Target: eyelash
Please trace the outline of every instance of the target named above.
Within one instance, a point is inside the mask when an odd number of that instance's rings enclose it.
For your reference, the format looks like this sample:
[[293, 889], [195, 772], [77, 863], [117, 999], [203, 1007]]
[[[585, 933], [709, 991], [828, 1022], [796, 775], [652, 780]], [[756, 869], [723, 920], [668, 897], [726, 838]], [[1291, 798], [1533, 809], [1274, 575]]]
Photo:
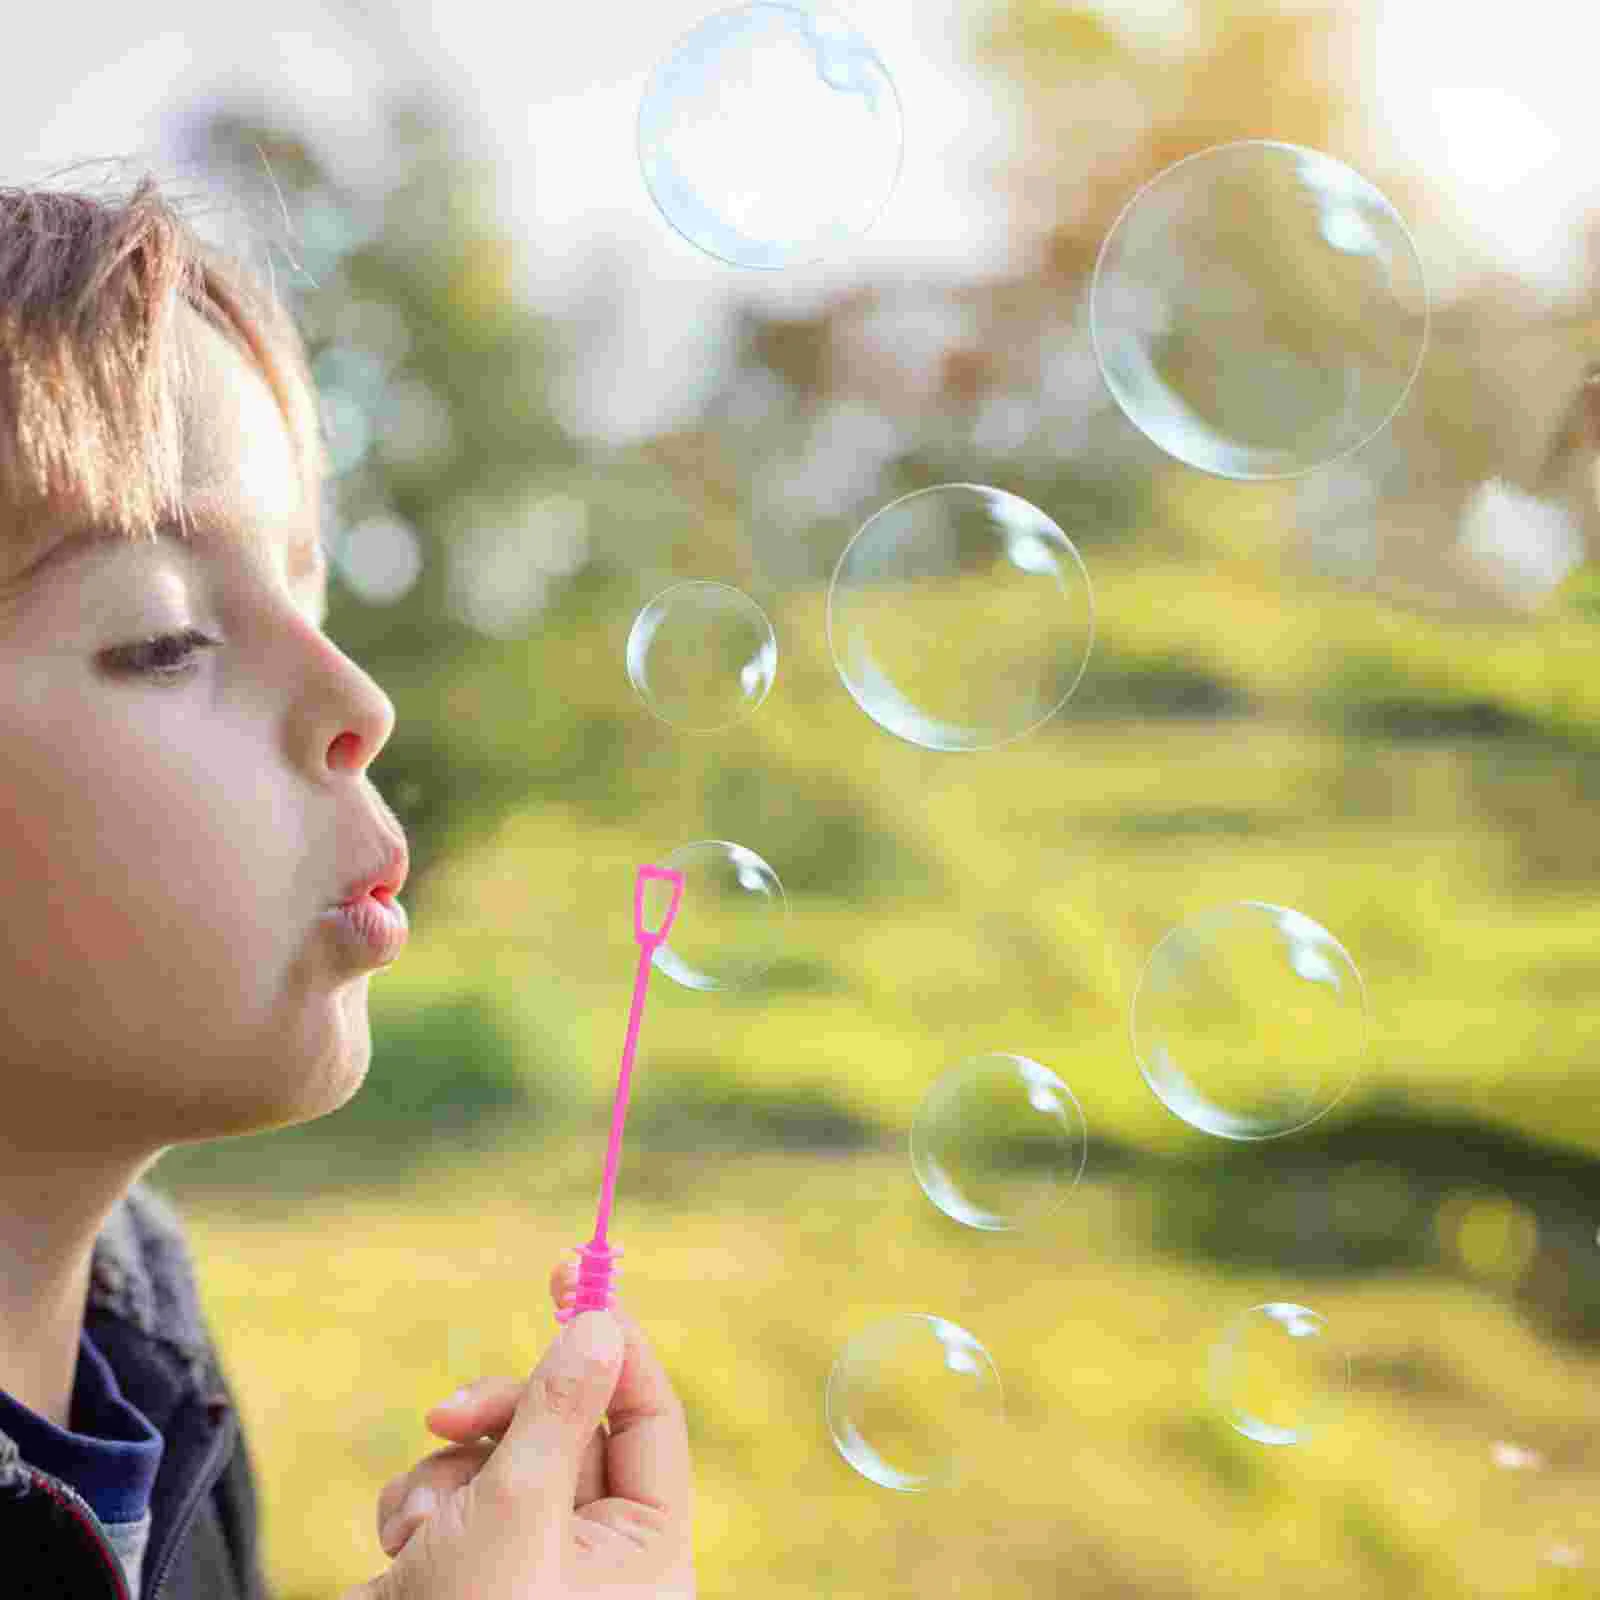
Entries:
[[[187, 678], [197, 664], [196, 657], [200, 650], [217, 647], [223, 642], [193, 628], [179, 632], [153, 636], [136, 645], [113, 652], [109, 658], [118, 672], [160, 681], [171, 681]], [[159, 666], [150, 660], [151, 655], [174, 645], [183, 651], [183, 659], [173, 665]]]

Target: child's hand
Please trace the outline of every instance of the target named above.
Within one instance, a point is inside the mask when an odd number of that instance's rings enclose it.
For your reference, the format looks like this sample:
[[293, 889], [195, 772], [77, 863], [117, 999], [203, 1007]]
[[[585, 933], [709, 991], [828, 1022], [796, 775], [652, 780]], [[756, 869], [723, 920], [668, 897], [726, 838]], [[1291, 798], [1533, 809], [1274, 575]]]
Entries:
[[[583, 1374], [560, 1361], [576, 1328], [602, 1332], [612, 1319], [588, 1313], [570, 1323], [541, 1361], [531, 1381], [491, 1377], [474, 1383], [465, 1403], [428, 1412], [430, 1431], [460, 1442], [432, 1454], [383, 1487], [378, 1502], [380, 1542], [395, 1561], [389, 1570], [346, 1600], [501, 1600], [555, 1600], [576, 1592], [654, 1600], [692, 1600], [695, 1590], [692, 1560], [690, 1466], [684, 1413], [659, 1362], [632, 1317], [619, 1307], [612, 1313], [624, 1344], [619, 1356]], [[568, 1261], [553, 1269], [548, 1287], [557, 1305], [575, 1283], [576, 1266]], [[433, 1507], [404, 1513], [405, 1498], [418, 1487], [433, 1491]], [[609, 1411], [610, 1434], [599, 1423]]]

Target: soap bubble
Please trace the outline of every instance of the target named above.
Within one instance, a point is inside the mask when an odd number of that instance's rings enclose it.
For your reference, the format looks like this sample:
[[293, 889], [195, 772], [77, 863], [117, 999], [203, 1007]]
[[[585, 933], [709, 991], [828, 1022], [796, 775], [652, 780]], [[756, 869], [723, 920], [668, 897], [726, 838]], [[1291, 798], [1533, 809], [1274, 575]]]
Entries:
[[778, 269], [822, 260], [871, 228], [899, 178], [904, 131], [897, 91], [883, 63], [865, 39], [843, 18], [806, 0], [746, 5], [711, 16], [684, 35], [649, 80], [639, 109], [638, 146], [642, 175], [653, 200], [669, 224], [698, 249], [736, 267]]
[[1219, 476], [1237, 479], [1283, 478], [1309, 472], [1355, 450], [1384, 428], [1403, 402], [1421, 365], [1430, 315], [1421, 264], [1407, 228], [1390, 202], [1368, 180], [1325, 154], [1278, 141], [1248, 140], [1210, 148], [1176, 163], [1139, 190], [1117, 218], [1100, 251], [1090, 287], [1090, 327], [1098, 362], [1111, 394], [1131, 422], [1178, 461]]
[[876, 512], [855, 535], [837, 562], [828, 593], [827, 620], [830, 650], [840, 678], [859, 706], [886, 731], [924, 748], [947, 751], [985, 750], [1028, 734], [1059, 710], [1078, 685], [1093, 645], [1093, 600], [1087, 572], [1073, 543], [1044, 512], [1009, 492], [973, 484], [946, 484], [909, 493]]
[[[701, 840], [677, 848], [660, 865], [683, 874], [682, 897], [666, 941], [655, 948], [652, 960], [657, 969], [684, 987], [700, 991], [746, 988], [760, 980], [779, 951], [788, 908], [784, 891], [775, 871], [756, 852], [724, 840]], [[645, 926], [659, 929], [670, 903], [671, 889], [655, 881], [646, 886]]]
[[630, 630], [625, 653], [628, 677], [645, 705], [659, 719], [688, 732], [709, 732], [723, 729], [761, 706], [777, 674], [777, 644], [771, 623], [758, 605], [740, 591], [719, 583], [692, 581], [670, 587], [641, 609]]
[[1130, 1022], [1134, 1051], [1147, 1084], [1174, 1115], [1204, 1132], [1237, 1140], [1267, 1139], [1290, 1133], [1322, 1117], [1343, 1095], [1353, 1081], [1365, 1043], [1365, 999], [1362, 979], [1349, 955], [1327, 930], [1299, 912], [1263, 902], [1243, 901], [1212, 911], [1167, 934], [1152, 952], [1133, 1000]]
[[1028, 1057], [998, 1052], [972, 1058], [946, 1071], [923, 1098], [910, 1133], [911, 1158], [918, 1181], [932, 1203], [954, 1220], [987, 1231], [1021, 1230], [1060, 1206], [1083, 1173], [1088, 1139], [1081, 1109], [1063, 1080]]
[[936, 1315], [896, 1314], [868, 1326], [849, 1340], [831, 1370], [826, 1389], [826, 1415], [832, 1439], [845, 1460], [858, 1472], [880, 1486], [904, 1493], [952, 1487], [961, 1482], [970, 1463], [991, 1450], [1005, 1412], [999, 1376], [985, 1347], [966, 1330]]
[[1303, 1442], [1339, 1416], [1345, 1403], [1349, 1378], [1348, 1358], [1328, 1338], [1326, 1320], [1315, 1311], [1287, 1301], [1255, 1305], [1230, 1324], [1211, 1352], [1210, 1375], [1212, 1399], [1237, 1432], [1262, 1444], [1283, 1445]]

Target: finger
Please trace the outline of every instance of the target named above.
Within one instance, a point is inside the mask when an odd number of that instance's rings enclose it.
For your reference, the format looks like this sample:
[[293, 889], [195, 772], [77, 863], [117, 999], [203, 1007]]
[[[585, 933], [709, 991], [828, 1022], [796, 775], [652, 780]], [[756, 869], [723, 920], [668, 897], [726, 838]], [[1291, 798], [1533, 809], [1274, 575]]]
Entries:
[[578, 1276], [578, 1267], [576, 1262], [570, 1259], [557, 1260], [551, 1270], [548, 1281], [549, 1292], [552, 1300], [558, 1309], [569, 1294], [575, 1290]]
[[[438, 1436], [464, 1443], [484, 1438], [499, 1441], [509, 1424], [526, 1385], [511, 1377], [497, 1376], [477, 1380], [428, 1410], [424, 1416], [426, 1427]], [[608, 1495], [605, 1468], [606, 1429], [599, 1427], [586, 1443], [580, 1463], [574, 1505], [581, 1506]], [[551, 1299], [558, 1307], [576, 1291], [579, 1266], [568, 1257], [555, 1263], [547, 1280]], [[613, 1299], [613, 1310], [624, 1320], [628, 1315], [624, 1301]]]
[[[578, 1470], [578, 1494], [572, 1503], [574, 1507], [589, 1506], [611, 1494], [610, 1479], [606, 1473], [606, 1429], [598, 1429], [584, 1448], [584, 1456]], [[567, 1255], [550, 1268], [550, 1297], [558, 1309], [571, 1303], [578, 1292], [578, 1263]], [[638, 1326], [627, 1308], [627, 1300], [613, 1293], [611, 1307], [626, 1336], [628, 1326]]]
[[623, 1365], [624, 1340], [622, 1327], [611, 1313], [602, 1310], [582, 1313], [567, 1324], [531, 1374], [510, 1424], [477, 1482], [490, 1497], [507, 1496], [515, 1501], [520, 1515], [537, 1524], [564, 1526], [571, 1514], [582, 1454], [611, 1401]]
[[[682, 1407], [650, 1342], [626, 1307], [614, 1300], [612, 1308], [625, 1333], [625, 1353], [623, 1370], [609, 1409], [610, 1435], [606, 1452], [605, 1476], [610, 1495], [688, 1515], [691, 1475], [687, 1429]], [[553, 1267], [550, 1277], [550, 1293], [558, 1305], [576, 1290], [579, 1269], [575, 1260], [563, 1259]]]
[[[552, 1267], [548, 1282], [551, 1299], [558, 1310], [575, 1296], [579, 1275], [578, 1262], [568, 1258], [560, 1260]], [[615, 1311], [624, 1308], [626, 1303], [622, 1297], [614, 1293], [610, 1297], [610, 1309]]]
[[[475, 1477], [489, 1457], [494, 1447], [486, 1442], [456, 1446], [435, 1452], [407, 1472], [391, 1480], [380, 1493], [377, 1508], [378, 1538], [385, 1553], [394, 1556], [414, 1531], [445, 1498]], [[420, 1488], [432, 1494], [432, 1505], [415, 1503], [411, 1497]]]
[[580, 1460], [572, 1507], [577, 1509], [606, 1498], [609, 1492], [606, 1464], [607, 1434], [603, 1426], [595, 1429], [586, 1442]]
[[465, 1441], [487, 1436], [497, 1440], [511, 1421], [527, 1382], [506, 1376], [494, 1376], [477, 1380], [447, 1400], [432, 1407], [423, 1415], [428, 1430], [452, 1440]]
[[623, 1371], [610, 1405], [610, 1430], [606, 1448], [606, 1480], [611, 1496], [662, 1509], [687, 1523], [690, 1512], [691, 1469], [686, 1417], [681, 1403], [651, 1345], [636, 1324], [623, 1323], [627, 1342]]
[[[425, 1414], [426, 1426], [436, 1435], [466, 1444], [485, 1439], [497, 1444], [511, 1421], [526, 1385], [506, 1376], [483, 1379], [465, 1389], [462, 1400], [443, 1402]], [[580, 1461], [573, 1505], [577, 1507], [606, 1496], [605, 1459], [606, 1430], [598, 1425], [586, 1442]]]

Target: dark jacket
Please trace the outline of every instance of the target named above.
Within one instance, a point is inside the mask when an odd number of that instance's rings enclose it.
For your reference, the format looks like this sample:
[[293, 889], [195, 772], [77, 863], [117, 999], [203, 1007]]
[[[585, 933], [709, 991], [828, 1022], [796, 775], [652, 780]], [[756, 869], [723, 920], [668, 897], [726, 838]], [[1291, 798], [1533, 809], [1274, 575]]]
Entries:
[[150, 1499], [150, 1535], [144, 1555], [139, 1597], [130, 1595], [120, 1562], [87, 1502], [63, 1481], [28, 1464], [13, 1438], [0, 1429], [0, 1593], [8, 1600], [271, 1600], [258, 1564], [256, 1493], [251, 1463], [234, 1404], [200, 1308], [182, 1223], [170, 1200], [140, 1182], [118, 1204], [95, 1243], [84, 1330], [104, 1355], [126, 1400], [149, 1419], [165, 1443]]

